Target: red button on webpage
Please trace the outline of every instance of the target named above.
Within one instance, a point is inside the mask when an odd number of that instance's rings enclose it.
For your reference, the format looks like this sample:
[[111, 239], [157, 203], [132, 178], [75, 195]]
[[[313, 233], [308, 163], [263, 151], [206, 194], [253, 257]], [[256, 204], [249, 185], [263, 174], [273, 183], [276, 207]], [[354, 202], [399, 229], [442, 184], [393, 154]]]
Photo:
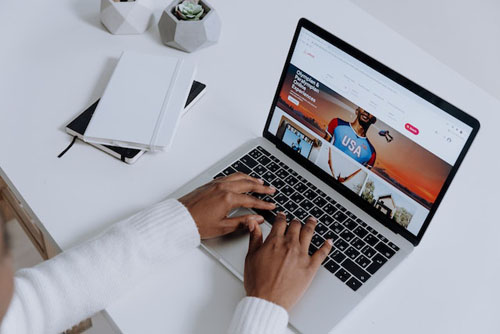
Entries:
[[419, 133], [419, 132], [418, 128], [417, 128], [412, 125], [408, 123], [406, 123], [405, 126], [406, 130], [407, 130], [415, 135], [418, 135]]

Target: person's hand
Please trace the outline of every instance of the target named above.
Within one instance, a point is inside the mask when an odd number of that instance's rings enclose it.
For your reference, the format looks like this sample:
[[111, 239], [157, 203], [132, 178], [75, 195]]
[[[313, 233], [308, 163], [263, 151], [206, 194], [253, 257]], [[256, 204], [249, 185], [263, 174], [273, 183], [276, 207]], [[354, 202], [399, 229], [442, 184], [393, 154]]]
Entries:
[[178, 199], [188, 210], [192, 216], [198, 228], [201, 239], [208, 239], [224, 235], [232, 232], [242, 227], [248, 227], [265, 222], [263, 216], [251, 214], [238, 217], [227, 218], [231, 210], [241, 207], [271, 210], [275, 208], [275, 204], [266, 202], [245, 193], [252, 192], [264, 194], [272, 194], [276, 191], [273, 187], [264, 186], [263, 181], [249, 176], [242, 173], [236, 173], [229, 176], [216, 179], [209, 183]]
[[287, 229], [285, 213], [278, 213], [272, 229], [264, 243], [262, 239], [262, 233], [259, 225], [249, 227], [251, 231], [249, 245], [249, 250], [245, 261], [244, 284], [247, 296], [258, 297], [282, 306], [289, 311], [302, 296], [307, 289], [320, 266], [329, 253], [332, 247], [331, 239], [327, 240], [311, 257], [308, 253], [309, 246], [316, 226], [315, 218], [309, 218], [303, 227], [295, 218]]

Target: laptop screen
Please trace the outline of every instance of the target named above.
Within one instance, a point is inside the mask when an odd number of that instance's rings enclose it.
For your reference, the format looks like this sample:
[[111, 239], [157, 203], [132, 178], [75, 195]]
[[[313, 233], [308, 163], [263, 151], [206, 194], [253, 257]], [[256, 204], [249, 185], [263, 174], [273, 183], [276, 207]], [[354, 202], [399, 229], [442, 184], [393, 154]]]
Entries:
[[299, 34], [282, 82], [267, 130], [278, 139], [305, 157], [332, 178], [355, 194], [390, 220], [417, 236], [472, 132], [473, 128], [310, 31], [302, 27]]

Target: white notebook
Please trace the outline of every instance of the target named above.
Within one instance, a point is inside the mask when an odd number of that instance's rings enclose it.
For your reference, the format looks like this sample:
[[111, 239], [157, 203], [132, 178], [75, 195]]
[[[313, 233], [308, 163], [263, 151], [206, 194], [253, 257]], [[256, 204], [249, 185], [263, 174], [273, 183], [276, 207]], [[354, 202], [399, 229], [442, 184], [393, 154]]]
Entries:
[[147, 55], [135, 52], [127, 51], [123, 52], [85, 133], [83, 138], [85, 142], [146, 150], [155, 151], [167, 149], [171, 145], [176, 129], [193, 81], [196, 66], [190, 61], [171, 57]]

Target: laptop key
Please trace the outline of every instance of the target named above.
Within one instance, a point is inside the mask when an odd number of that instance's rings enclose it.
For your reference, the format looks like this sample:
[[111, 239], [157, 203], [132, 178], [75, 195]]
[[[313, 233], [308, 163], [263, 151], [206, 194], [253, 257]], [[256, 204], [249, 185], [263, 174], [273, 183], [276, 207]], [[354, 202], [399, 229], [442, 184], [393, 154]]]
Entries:
[[312, 189], [308, 189], [304, 192], [304, 196], [310, 200], [312, 201], [312, 200], [318, 196]]
[[334, 273], [339, 269], [340, 269], [340, 265], [331, 260], [328, 260], [324, 265], [325, 268], [333, 274]]
[[287, 184], [284, 181], [278, 178], [274, 179], [276, 180], [273, 180], [272, 184], [275, 188], [279, 190], [285, 186]]
[[251, 169], [241, 162], [239, 161], [238, 161], [234, 163], [230, 166], [232, 167], [236, 170], [243, 173], [248, 174], [252, 173], [251, 172]]
[[239, 160], [242, 162], [247, 166], [250, 168], [253, 168], [258, 165], [258, 163], [255, 159], [250, 156], [250, 154], [248, 154], [244, 156]]
[[340, 234], [344, 228], [340, 223], [335, 221], [330, 227], [335, 233]]
[[345, 255], [346, 255], [353, 260], [357, 258], [360, 253], [352, 247], [350, 247], [345, 251]]
[[349, 245], [348, 244], [346, 241], [340, 238], [334, 243], [334, 245], [335, 247], [342, 251], [346, 250]]
[[262, 156], [256, 160], [258, 161], [258, 162], [263, 165], [267, 165], [267, 164], [271, 163], [271, 159], [269, 157], [262, 155], [264, 156]]
[[283, 193], [282, 195], [281, 193], [273, 197], [276, 203], [280, 203], [278, 204], [283, 205], [288, 201], [288, 197], [286, 197]]
[[295, 190], [301, 193], [303, 193], [308, 189], [306, 185], [303, 184], [305, 183], [299, 182], [294, 186], [294, 189], [297, 189]]
[[258, 146], [257, 149], [261, 151], [264, 155], [269, 156], [271, 155], [269, 152], [262, 147], [260, 146]]
[[236, 172], [236, 170], [232, 167], [230, 167], [232, 166], [228, 167], [221, 172], [226, 176], [230, 175]]
[[364, 283], [365, 282], [371, 277], [370, 274], [363, 269], [350, 259], [348, 258], [347, 257], [341, 265], [344, 268], [355, 277]]
[[327, 204], [327, 201], [323, 198], [321, 196], [320, 194], [320, 196], [315, 198], [313, 201], [313, 203], [319, 207], [320, 208], [321, 208]]
[[324, 233], [328, 231], [328, 228], [321, 223], [318, 223], [316, 226], [315, 231], [320, 235], [326, 234]]
[[360, 250], [367, 244], [359, 238], [356, 237], [356, 238], [351, 241], [351, 244], [355, 249]]
[[295, 176], [289, 175], [290, 176], [286, 177], [284, 181], [289, 185], [293, 187], [298, 182], [297, 178], [293, 177]]
[[293, 213], [293, 214], [301, 223], [305, 223], [306, 218], [310, 217], [309, 216], [308, 212], [299, 207]]
[[341, 280], [343, 282], [344, 282], [351, 277], [351, 273], [350, 275], [345, 269], [341, 268], [335, 274], [335, 276]]
[[309, 212], [314, 206], [314, 204], [310, 201], [308, 199], [304, 199], [300, 204], [301, 207], [305, 210]]
[[371, 246], [374, 246], [378, 241], [378, 239], [374, 236], [372, 234], [368, 234], [363, 240], [368, 244]]
[[379, 242], [375, 247], [376, 250], [389, 259], [395, 254], [395, 251], [385, 244], [381, 242]]
[[288, 175], [289, 177], [289, 172], [282, 168], [278, 170], [275, 174], [282, 179], [285, 179]]
[[290, 196], [290, 199], [294, 201], [294, 202], [298, 204], [299, 203], [303, 200], [304, 200], [304, 196], [303, 196], [299, 193], [295, 192], [294, 194]]
[[343, 222], [347, 217], [343, 212], [339, 211], [337, 211], [333, 216], [334, 219], [340, 222]]
[[377, 254], [372, 258], [372, 262], [366, 269], [371, 275], [375, 274], [375, 272], [379, 270], [381, 266], [387, 262], [387, 260], [382, 256], [383, 255]]
[[309, 210], [310, 215], [318, 219], [324, 215], [326, 213], [319, 208], [315, 206]]
[[314, 245], [319, 249], [323, 244], [325, 240], [320, 236], [316, 234], [312, 237], [311, 243]]
[[285, 195], [289, 197], [295, 192], [293, 188], [288, 185], [285, 185], [280, 191]]
[[340, 235], [342, 238], [348, 242], [352, 240], [354, 238], [354, 234], [347, 230], [344, 230]]
[[336, 249], [328, 256], [336, 262], [340, 264], [346, 257], [340, 250]]
[[347, 216], [353, 220], [356, 220], [357, 218], [353, 213], [348, 211], [346, 214]]
[[270, 171], [275, 172], [280, 169], [279, 165], [273, 162], [269, 164], [268, 163], [267, 167]]
[[336, 210], [335, 206], [330, 203], [327, 204], [322, 208], [327, 214], [332, 215], [336, 212], [337, 208]]
[[320, 220], [323, 224], [328, 225], [332, 224], [334, 222], [333, 218], [329, 215], [327, 214], [325, 214], [319, 218], [319, 222]]
[[274, 224], [275, 218], [276, 216], [272, 211], [266, 210], [255, 209], [255, 211], [259, 214], [264, 217], [265, 220], [271, 224]]
[[362, 227], [363, 226], [357, 226], [353, 231], [354, 234], [361, 238], [365, 237], [368, 233], [369, 232]]
[[365, 268], [369, 265], [371, 261], [369, 259], [362, 255], [360, 255], [355, 261], [360, 267]]
[[350, 278], [346, 283], [346, 285], [350, 287], [353, 291], [357, 291], [362, 284], [362, 283], [355, 279], [356, 278]]
[[332, 239], [334, 241], [338, 239], [339, 237], [338, 235], [334, 233], [330, 230], [329, 230], [322, 236], [326, 239]]
[[371, 258], [376, 254], [376, 252], [373, 248], [368, 245], [366, 245], [361, 251], [366, 257]]
[[267, 170], [264, 166], [260, 165], [258, 165], [252, 170], [260, 176], [262, 176]]
[[350, 230], [354, 230], [358, 225], [355, 221], [349, 218], [342, 224]]
[[397, 251], [395, 252], [399, 251], [400, 248], [398, 246], [391, 242], [389, 242], [388, 245], [390, 247], [395, 251]]
[[262, 154], [262, 152], [260, 151], [256, 148], [254, 149], [247, 154], [250, 156], [254, 159], [255, 159], [259, 158]]
[[283, 205], [287, 211], [291, 213], [295, 211], [298, 207], [298, 205], [292, 201], [289, 201], [287, 202]]
[[266, 172], [262, 175], [262, 179], [263, 179], [268, 182], [271, 183], [276, 177], [272, 172], [268, 171]]

